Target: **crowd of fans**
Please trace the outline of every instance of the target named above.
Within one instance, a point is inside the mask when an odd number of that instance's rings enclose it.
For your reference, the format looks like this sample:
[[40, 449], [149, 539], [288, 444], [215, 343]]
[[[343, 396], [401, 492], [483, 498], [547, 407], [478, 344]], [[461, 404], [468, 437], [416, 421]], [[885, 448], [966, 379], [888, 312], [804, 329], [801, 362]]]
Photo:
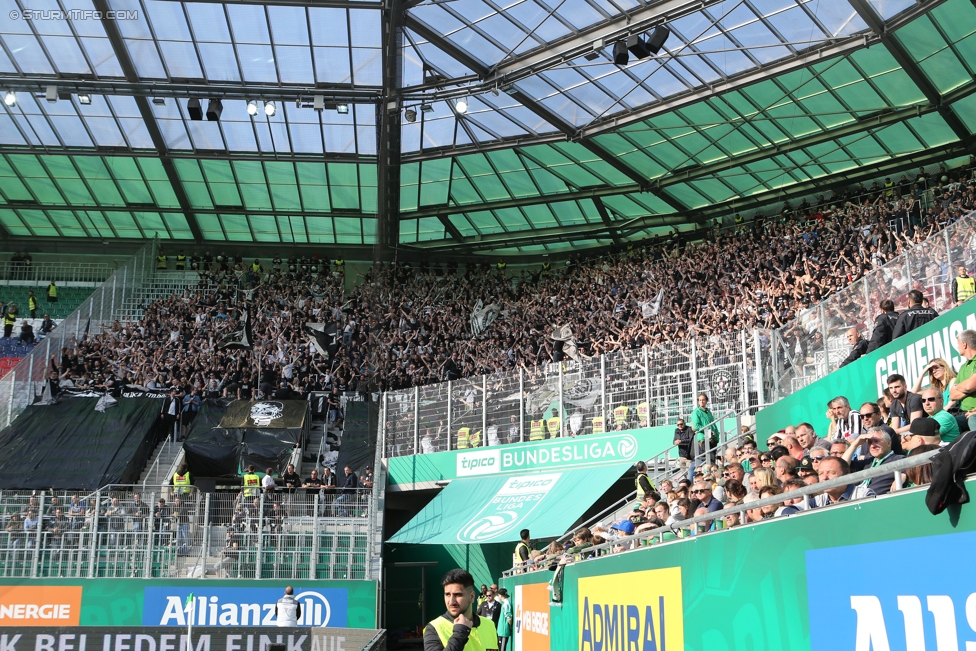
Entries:
[[[502, 265], [442, 263], [372, 267], [358, 283], [346, 282], [344, 261], [298, 258], [249, 261], [224, 254], [179, 255], [177, 266], [198, 270], [203, 280], [197, 289], [151, 302], [139, 323], [120, 323], [64, 349], [50, 361], [56, 385], [113, 390], [129, 385], [201, 395], [304, 397], [311, 391], [393, 389], [542, 364], [559, 354], [551, 336], [554, 326], [570, 326], [581, 355], [590, 356], [755, 327], [780, 327], [798, 313], [906, 250], [976, 206], [976, 189], [969, 168], [928, 174], [922, 169], [915, 178], [840, 191], [814, 205], [784, 206], [780, 215], [686, 239], [678, 234], [600, 256], [578, 255], [562, 266], [508, 274]], [[307, 321], [337, 325], [337, 349], [331, 359], [319, 353], [301, 329]], [[240, 327], [244, 309], [249, 313], [255, 345], [253, 351], [218, 347], [222, 337]], [[471, 311], [477, 302], [498, 307], [498, 317], [478, 335], [471, 333]], [[923, 212], [919, 196], [925, 188], [933, 189], [934, 203]]]
[[[956, 347], [964, 361], [956, 371], [941, 357], [930, 362], [910, 389], [903, 375], [893, 374], [886, 378], [887, 387], [878, 398], [853, 407], [843, 394], [825, 404], [829, 427], [822, 437], [806, 422], [788, 426], [768, 436], [764, 451], [752, 437], [745, 437], [710, 458], [708, 441], [683, 419], [679, 419], [674, 438], [687, 444], [679, 447], [678, 475], [656, 487], [650, 484], [644, 463], [637, 463], [638, 500], [631, 515], [619, 521], [601, 523], [574, 531], [571, 541], [554, 541], [544, 550], [532, 550], [526, 536], [516, 549], [515, 566], [526, 571], [541, 569], [596, 556], [603, 550], [587, 550], [607, 542], [616, 551], [657, 542], [794, 514], [831, 505], [886, 494], [892, 491], [931, 484], [933, 467], [929, 463], [881, 474], [810, 495], [789, 495], [807, 487], [945, 447], [976, 426], [976, 330], [964, 330], [956, 336]], [[661, 538], [627, 539], [636, 534], [670, 528]], [[736, 507], [778, 496], [782, 498], [772, 504], [743, 510]], [[714, 518], [687, 527], [680, 526], [683, 521], [713, 514]]]

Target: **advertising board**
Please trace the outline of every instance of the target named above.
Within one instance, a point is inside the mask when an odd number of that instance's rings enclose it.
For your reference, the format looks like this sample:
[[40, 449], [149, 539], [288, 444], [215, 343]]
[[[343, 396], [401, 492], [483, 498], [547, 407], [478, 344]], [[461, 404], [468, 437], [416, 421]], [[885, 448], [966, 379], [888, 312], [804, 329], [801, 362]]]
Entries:
[[[285, 583], [266, 581], [219, 580], [213, 581], [117, 579], [59, 580], [0, 579], [0, 630], [9, 626], [157, 626], [184, 627], [191, 623], [195, 626], [231, 627], [238, 626], [275, 626], [274, 605], [283, 594]], [[299, 626], [369, 628], [376, 626], [376, 583], [372, 581], [307, 581], [293, 585], [296, 597], [303, 608]], [[193, 593], [192, 603], [187, 604], [187, 597]]]
[[549, 651], [550, 647], [549, 624], [549, 591], [546, 583], [515, 586], [515, 593], [513, 631], [514, 651]]
[[673, 425], [620, 432], [581, 436], [446, 452], [388, 458], [388, 480], [390, 485], [409, 486], [459, 478], [502, 475], [511, 473], [554, 472], [571, 469], [630, 463], [645, 460], [671, 446], [673, 438]]

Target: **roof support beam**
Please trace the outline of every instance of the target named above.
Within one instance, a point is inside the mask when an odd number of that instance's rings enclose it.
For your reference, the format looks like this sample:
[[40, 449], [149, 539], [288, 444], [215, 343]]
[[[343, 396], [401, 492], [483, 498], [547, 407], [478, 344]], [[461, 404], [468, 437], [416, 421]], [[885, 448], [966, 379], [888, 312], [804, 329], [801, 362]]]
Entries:
[[395, 260], [400, 235], [401, 159], [401, 110], [400, 89], [402, 85], [403, 8], [401, 0], [389, 0], [385, 3], [382, 38], [382, 71], [384, 99], [376, 108], [376, 122], [379, 141], [377, 145], [377, 208], [375, 244], [373, 259], [374, 264], [389, 262]]
[[[204, 238], [195, 216], [192, 205], [187, 196], [172, 159], [167, 156], [168, 149], [164, 138], [155, 119], [149, 100], [145, 96], [134, 98], [154, 146], [159, 153], [160, 160], [170, 184], [195, 241], [202, 242]], [[112, 46], [117, 59], [127, 81], [134, 83], [139, 81], [139, 76], [127, 50], [116, 21], [102, 17], [101, 23]], [[93, 0], [94, 8], [101, 12], [104, 17], [110, 10], [107, 0]]]
[[[688, 212], [687, 208], [672, 197], [651, 186], [648, 179], [594, 142], [583, 141], [579, 144], [635, 183], [641, 191], [650, 190], [676, 211]], [[417, 20], [407, 16], [407, 25], [424, 38], [480, 75], [488, 73], [488, 69], [475, 58]], [[567, 136], [568, 140], [577, 130], [557, 114], [520, 91], [516, 90], [510, 95], [527, 109], [545, 120]]]
[[[863, 118], [848, 125], [826, 131], [739, 156], [734, 159], [733, 165], [737, 166], [768, 159], [839, 138], [876, 129], [938, 110], [933, 104], [911, 107]], [[622, 186], [610, 186], [586, 189], [559, 195], [535, 196], [489, 203], [477, 206], [467, 205], [459, 206], [455, 205], [427, 208], [403, 214], [403, 218], [412, 218], [463, 213], [478, 209], [498, 209], [615, 195], [640, 191], [640, 186], [635, 183]], [[712, 164], [688, 168], [668, 175], [654, 182], [663, 189], [670, 186], [708, 177], [730, 168], [729, 160], [723, 160]], [[946, 106], [976, 92], [976, 80], [956, 90], [942, 98]], [[698, 216], [706, 220], [709, 211], [704, 208]], [[792, 185], [785, 190], [793, 195]], [[819, 179], [821, 185], [829, 180]]]
[[619, 246], [621, 242], [620, 237], [601, 198], [595, 197], [592, 201], [596, 207], [601, 219], [606, 227], [607, 227], [608, 233], [615, 245]]
[[[127, 75], [125, 80], [64, 79], [55, 77], [28, 77], [10, 73], [0, 73], [0, 87], [17, 92], [26, 92], [43, 95], [48, 85], [57, 85], [60, 91], [74, 94], [117, 95], [150, 98], [184, 99], [192, 97], [203, 98], [220, 97], [221, 99], [294, 101], [300, 98], [311, 100], [313, 95], [322, 95], [326, 102], [353, 103], [376, 103], [382, 98], [382, 89], [374, 87], [355, 87], [335, 84], [303, 85], [234, 84], [199, 82], [148, 82]], [[103, 20], [103, 24], [116, 21]]]
[[[908, 75], [930, 103], [936, 106], [939, 113], [958, 138], [962, 140], [969, 137], [969, 131], [948, 105], [943, 104], [941, 95], [899, 40], [894, 36], [893, 32], [872, 6], [864, 0], [848, 0], [850, 4], [871, 30], [881, 38], [884, 45], [889, 53]], [[931, 11], [932, 6], [926, 6], [927, 11]]]

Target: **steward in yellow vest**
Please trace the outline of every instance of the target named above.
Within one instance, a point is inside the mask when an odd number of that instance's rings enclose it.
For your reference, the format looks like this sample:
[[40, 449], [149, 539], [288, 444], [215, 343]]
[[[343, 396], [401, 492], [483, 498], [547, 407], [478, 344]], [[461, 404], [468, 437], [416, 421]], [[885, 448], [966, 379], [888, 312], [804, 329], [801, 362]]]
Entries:
[[472, 448], [476, 447], [480, 447], [482, 442], [482, 434], [481, 430], [477, 430], [477, 431], [469, 435], [469, 443]]
[[174, 493], [179, 494], [187, 494], [191, 492], [191, 487], [192, 482], [189, 470], [185, 465], [181, 465], [179, 469], [174, 474], [172, 478], [172, 483], [174, 487]]
[[649, 406], [647, 402], [642, 402], [637, 405], [637, 410], [639, 422], [640, 427], [648, 427]]
[[28, 309], [31, 314], [31, 318], [35, 318], [35, 314], [39, 307], [38, 302], [33, 290], [30, 290], [28, 300]]
[[249, 465], [247, 470], [249, 471], [243, 476], [243, 493], [244, 497], [249, 498], [257, 497], [260, 491], [260, 477], [255, 473], [255, 469], [253, 465]]
[[968, 276], [966, 268], [963, 264], [958, 267], [959, 275], [953, 279], [951, 287], [953, 303], [959, 305], [976, 295], [976, 280], [972, 277]]
[[637, 474], [635, 480], [637, 501], [642, 502], [646, 494], [656, 489], [653, 484], [647, 476], [647, 467], [645, 462], [639, 461], [636, 465]]
[[443, 651], [448, 648], [452, 651], [496, 651], [499, 647], [496, 628], [490, 618], [480, 617], [474, 612], [477, 596], [472, 575], [461, 569], [455, 569], [448, 572], [442, 580], [446, 612], [430, 622], [425, 627], [423, 639], [425, 651]]
[[627, 415], [629, 411], [629, 407], [625, 405], [616, 407], [613, 411], [613, 416], [615, 425], [622, 426], [626, 424], [627, 419]]
[[533, 441], [544, 440], [546, 437], [543, 427], [543, 419], [531, 421], [530, 430], [529, 441]]
[[546, 421], [546, 426], [549, 433], [549, 438], [559, 438], [561, 431], [561, 420], [559, 416], [554, 416]]
[[181, 249], [176, 258], [175, 270], [180, 271], [185, 270], [187, 257]]
[[469, 433], [471, 428], [465, 427], [458, 429], [457, 438], [457, 444], [456, 449], [468, 449], [471, 445]]
[[600, 416], [591, 418], [592, 426], [592, 434], [600, 434], [605, 432], [604, 424], [604, 420], [602, 416]]
[[161, 252], [157, 257], [157, 270], [167, 270], [167, 261], [168, 259], [166, 255]]
[[48, 288], [47, 294], [48, 298], [48, 302], [58, 302], [57, 287], [54, 281], [51, 281]]

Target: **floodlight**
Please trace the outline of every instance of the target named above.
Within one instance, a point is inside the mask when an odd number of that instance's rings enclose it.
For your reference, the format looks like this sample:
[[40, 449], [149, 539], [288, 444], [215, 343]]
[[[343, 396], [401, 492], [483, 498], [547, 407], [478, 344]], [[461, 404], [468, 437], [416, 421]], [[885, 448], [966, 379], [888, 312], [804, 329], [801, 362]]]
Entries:
[[422, 104], [421, 107], [422, 112], [427, 113], [433, 113], [434, 109], [432, 105], [430, 104]]
[[325, 107], [324, 96], [322, 95], [313, 95], [313, 109], [320, 112], [323, 111]]
[[275, 105], [273, 101], [266, 101], [264, 105], [264, 111], [266, 116], [270, 117], [275, 115], [276, 109]]
[[46, 91], [45, 96], [47, 101], [52, 103], [57, 102], [58, 98], [58, 89], [56, 85], [50, 85], [46, 87]]
[[338, 114], [348, 114], [349, 112], [349, 105], [347, 104], [338, 104], [336, 108]]
[[78, 100], [81, 105], [91, 105], [91, 96], [88, 94], [78, 94]]
[[256, 101], [252, 100], [247, 103], [246, 111], [247, 110], [248, 115], [253, 116], [257, 115], [258, 111], [258, 106]]
[[8, 91], [4, 98], [4, 104], [9, 107], [12, 107], [16, 105], [16, 96], [14, 91]]
[[417, 115], [416, 109], [408, 108], [404, 113], [406, 121], [411, 123], [415, 122]]
[[459, 114], [463, 114], [467, 111], [468, 107], [468, 103], [466, 98], [462, 98], [457, 100], [455, 104], [455, 109]]

